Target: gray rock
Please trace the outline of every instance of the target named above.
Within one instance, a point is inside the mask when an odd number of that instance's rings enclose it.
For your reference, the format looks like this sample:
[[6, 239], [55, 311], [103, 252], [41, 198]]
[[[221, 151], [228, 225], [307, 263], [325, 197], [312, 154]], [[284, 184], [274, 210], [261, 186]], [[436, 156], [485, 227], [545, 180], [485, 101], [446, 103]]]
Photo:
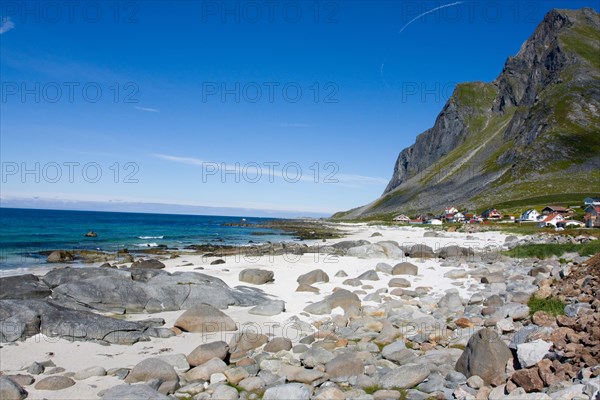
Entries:
[[70, 378], [62, 376], [50, 376], [38, 381], [35, 385], [35, 389], [40, 390], [60, 390], [65, 389], [74, 385], [75, 385], [75, 381]]
[[270, 353], [276, 353], [283, 350], [288, 351], [292, 349], [292, 342], [290, 339], [283, 337], [275, 337], [270, 341], [266, 344], [263, 350]]
[[116, 269], [88, 267], [84, 268], [76, 268], [66, 267], [64, 268], [57, 268], [50, 271], [40, 278], [51, 288], [55, 288], [61, 285], [72, 282], [76, 282], [87, 279], [101, 277], [106, 278], [108, 277], [119, 278], [127, 280], [132, 280], [130, 271]]
[[404, 278], [392, 278], [388, 283], [389, 288], [390, 287], [394, 287], [407, 288], [411, 286], [411, 282]]
[[158, 260], [154, 259], [148, 259], [144, 260], [139, 260], [132, 263], [131, 266], [132, 269], [136, 268], [143, 269], [164, 269], [165, 267], [164, 263]]
[[178, 372], [185, 372], [191, 368], [188, 362], [185, 354], [179, 353], [169, 354], [159, 355], [155, 357], [163, 361], [164, 361], [170, 365]]
[[266, 385], [266, 383], [263, 378], [259, 377], [249, 377], [245, 379], [244, 379], [238, 383], [238, 386], [245, 390], [249, 392], [260, 390]]
[[441, 309], [446, 309], [451, 312], [455, 312], [460, 310], [463, 308], [462, 301], [458, 293], [454, 291], [449, 292], [440, 299], [437, 306]]
[[428, 376], [430, 372], [430, 368], [428, 366], [415, 364], [407, 364], [384, 374], [380, 379], [381, 386], [386, 389], [400, 388], [407, 389], [416, 386], [425, 380]]
[[274, 273], [271, 271], [259, 269], [243, 269], [239, 274], [239, 279], [240, 281], [257, 285], [265, 284], [274, 281]]
[[247, 332], [236, 333], [232, 338], [229, 344], [231, 354], [232, 353], [239, 352], [243, 352], [255, 349], [262, 346], [268, 342], [268, 338], [266, 335], [250, 331], [245, 331]]
[[363, 374], [364, 368], [363, 361], [354, 354], [350, 353], [346, 354], [342, 354], [337, 356], [328, 362], [325, 369], [331, 381], [336, 382], [347, 382], [351, 377], [355, 377]]
[[73, 378], [76, 380], [82, 380], [97, 376], [103, 376], [107, 375], [107, 374], [106, 370], [102, 367], [97, 366], [99, 367], [89, 367], [77, 372], [74, 376]]
[[292, 382], [298, 382], [303, 383], [310, 384], [320, 379], [325, 375], [324, 372], [314, 369], [309, 369], [302, 367], [298, 366], [286, 365], [282, 365], [281, 369], [277, 374], [285, 377], [287, 381]]
[[341, 241], [332, 245], [333, 248], [344, 251], [349, 249], [355, 247], [363, 245], [370, 244], [370, 242], [366, 240], [348, 240], [346, 241]]
[[359, 246], [350, 248], [346, 252], [346, 256], [355, 257], [362, 259], [383, 258], [387, 257], [384, 249], [381, 245], [377, 244], [366, 244]]
[[392, 275], [417, 275], [418, 273], [418, 267], [415, 265], [411, 263], [406, 262], [402, 262], [395, 265], [392, 270]]
[[338, 271], [335, 275], [335, 277], [346, 277], [348, 276], [346, 272], [342, 270]]
[[67, 251], [63, 250], [55, 250], [48, 255], [47, 260], [48, 263], [53, 263], [70, 262], [74, 260], [74, 258], [73, 254]]
[[378, 263], [375, 268], [376, 271], [388, 274], [391, 274], [393, 267], [390, 265], [386, 263]]
[[289, 383], [268, 388], [265, 392], [263, 396], [263, 400], [305, 400], [309, 400], [311, 395], [311, 391], [307, 385], [299, 383]]
[[61, 337], [73, 340], [91, 340], [119, 344], [131, 344], [143, 339], [145, 327], [134, 322], [119, 320], [89, 312], [70, 309], [45, 300], [0, 300], [0, 342], [8, 342], [32, 336], [40, 332], [51, 337]]
[[412, 246], [408, 252], [408, 255], [412, 258], [434, 258], [435, 254], [432, 248], [426, 245], [422, 244], [417, 244]]
[[298, 284], [303, 285], [303, 284], [307, 285], [311, 285], [318, 282], [329, 282], [329, 276], [324, 271], [320, 269], [316, 269], [305, 274], [299, 276], [297, 279]]
[[28, 395], [27, 391], [18, 384], [12, 380], [5, 377], [0, 377], [0, 399], [7, 400], [20, 400], [25, 399]]
[[494, 330], [484, 328], [472, 335], [464, 351], [456, 364], [456, 370], [468, 377], [476, 375], [482, 378], [486, 384], [499, 384], [505, 382], [504, 376], [507, 362], [512, 356], [510, 349], [505, 344]]
[[379, 277], [376, 271], [374, 270], [369, 270], [367, 271], [366, 271], [357, 277], [356, 279], [363, 280], [368, 280], [375, 281], [379, 280]]
[[272, 316], [277, 315], [284, 311], [285, 311], [285, 302], [281, 300], [270, 300], [258, 305], [254, 307], [248, 311], [250, 314], [266, 316]]
[[334, 358], [334, 354], [329, 351], [319, 347], [312, 347], [300, 355], [300, 359], [305, 366], [312, 368], [320, 364], [326, 364]]
[[161, 382], [179, 382], [179, 378], [173, 366], [158, 358], [150, 358], [142, 361], [136, 365], [125, 379], [125, 383], [148, 382], [155, 379]]
[[332, 294], [326, 297], [324, 300], [311, 304], [303, 310], [309, 313], [320, 315], [330, 313], [335, 307], [340, 307], [346, 312], [359, 310], [361, 306], [361, 302], [357, 295], [344, 289], [338, 289]]
[[[31, 385], [35, 380], [31, 375], [21, 374], [17, 374], [15, 375], [5, 375], [4, 377], [9, 379], [11, 380], [22, 387], [25, 386]], [[1, 395], [0, 398], [2, 398]]]
[[195, 367], [188, 371], [185, 375], [187, 381], [190, 382], [201, 380], [208, 381], [213, 373], [221, 373], [227, 369], [227, 364], [218, 358], [214, 358], [201, 365]]
[[38, 375], [44, 373], [45, 367], [41, 364], [37, 362], [33, 362], [27, 370], [28, 373], [34, 375]]
[[382, 349], [381, 353], [384, 358], [388, 360], [396, 362], [400, 364], [407, 364], [414, 361], [416, 356], [406, 347], [404, 341], [399, 340], [386, 346]]
[[351, 278], [353, 279], [347, 279], [341, 283], [344, 285], [355, 287], [361, 286], [362, 284], [362, 283], [359, 279], [355, 278]]
[[553, 345], [551, 342], [547, 342], [539, 339], [534, 341], [517, 345], [517, 357], [520, 364], [522, 368], [527, 368], [532, 366], [536, 364], [543, 359]]
[[124, 385], [118, 385], [103, 392], [100, 397], [104, 400], [125, 400], [123, 399], [132, 400], [169, 400], [172, 398], [160, 393], [146, 384], [130, 385], [126, 384]]
[[215, 400], [238, 400], [238, 393], [236, 389], [230, 386], [222, 384], [217, 387], [214, 391], [211, 398]]
[[216, 308], [208, 304], [200, 304], [184, 312], [176, 321], [174, 325], [182, 330], [190, 332], [207, 332], [230, 331], [234, 331], [238, 329], [234, 321], [228, 316]]
[[0, 278], [0, 288], [3, 288], [0, 292], [0, 299], [40, 299], [48, 297], [52, 292], [48, 286], [36, 276], [31, 274], [27, 274], [25, 275], [19, 275]]
[[225, 342], [221, 341], [214, 342], [200, 345], [193, 350], [188, 356], [187, 359], [188, 363], [192, 366], [197, 366], [205, 363], [210, 360], [214, 358], [218, 358], [224, 360], [229, 350], [229, 346]]

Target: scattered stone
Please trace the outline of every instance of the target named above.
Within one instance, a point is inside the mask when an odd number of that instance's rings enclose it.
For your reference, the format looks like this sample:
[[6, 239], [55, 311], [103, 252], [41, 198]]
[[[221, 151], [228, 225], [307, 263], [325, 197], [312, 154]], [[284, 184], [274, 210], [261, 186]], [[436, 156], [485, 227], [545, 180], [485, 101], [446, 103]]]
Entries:
[[527, 369], [522, 369], [514, 372], [511, 379], [516, 385], [523, 388], [527, 393], [534, 392], [539, 392], [544, 388], [544, 384], [539, 374], [537, 367], [533, 368]]
[[244, 352], [255, 349], [267, 343], [269, 338], [266, 335], [252, 332], [248, 331], [249, 332], [236, 333], [231, 340], [229, 344], [230, 350], [232, 354], [236, 352]]
[[45, 372], [45, 367], [41, 364], [37, 362], [33, 362], [29, 368], [27, 370], [28, 373], [34, 375], [39, 375]]
[[161, 382], [179, 382], [179, 378], [173, 366], [162, 360], [157, 358], [150, 358], [142, 361], [135, 366], [125, 379], [125, 383], [147, 382], [155, 379]]
[[188, 332], [209, 332], [213, 333], [219, 331], [234, 331], [238, 329], [234, 321], [228, 316], [213, 306], [206, 304], [200, 304], [186, 311], [179, 317], [174, 326]]
[[132, 400], [170, 400], [171, 398], [163, 394], [162, 394], [146, 384], [131, 385], [125, 384], [116, 386], [105, 391], [99, 396], [104, 400], [125, 400], [123, 399]]
[[47, 260], [48, 263], [53, 263], [70, 262], [74, 260], [74, 258], [73, 254], [67, 251], [63, 250], [56, 250], [54, 251], [48, 255]]
[[187, 360], [190, 366], [197, 366], [205, 363], [213, 358], [217, 358], [223, 360], [225, 359], [227, 355], [229, 350], [229, 346], [225, 342], [221, 341], [217, 341], [209, 343], [200, 345], [197, 347], [187, 356]]
[[262, 399], [265, 400], [282, 400], [286, 399], [303, 400], [309, 400], [311, 395], [311, 391], [307, 385], [299, 383], [289, 383], [268, 388], [265, 392]]
[[316, 269], [305, 274], [301, 275], [297, 278], [298, 285], [311, 285], [315, 283], [322, 282], [329, 282], [329, 276], [324, 271], [320, 269]]
[[366, 280], [377, 281], [380, 279], [376, 271], [374, 270], [367, 270], [356, 278], [357, 279], [362, 280]]
[[341, 354], [327, 362], [325, 370], [329, 376], [329, 380], [336, 382], [346, 382], [351, 378], [363, 374], [364, 366], [362, 360], [353, 354]]
[[248, 283], [258, 285], [269, 283], [274, 281], [274, 275], [273, 271], [258, 269], [243, 269], [239, 274], [239, 280]]
[[227, 368], [227, 364], [219, 358], [214, 358], [201, 365], [195, 367], [185, 373], [186, 380], [190, 382], [202, 380], [208, 381], [213, 373], [220, 373], [224, 372]]
[[392, 270], [392, 275], [413, 275], [413, 276], [418, 274], [418, 267], [415, 265], [407, 262], [403, 262], [395, 265]]
[[277, 315], [284, 311], [285, 311], [285, 302], [281, 300], [270, 300], [251, 308], [248, 312], [251, 314], [265, 316], [272, 316]]
[[335, 275], [335, 277], [346, 277], [348, 276], [346, 272], [342, 270], [338, 271]]
[[97, 366], [99, 367], [90, 367], [80, 371], [75, 374], [73, 378], [76, 380], [82, 380], [97, 376], [103, 376], [107, 375], [107, 371], [102, 367]]
[[378, 263], [375, 268], [375, 271], [384, 273], [389, 274], [391, 275], [393, 268], [391, 265], [381, 262], [383, 263]]
[[533, 366], [543, 359], [550, 349], [553, 344], [539, 339], [531, 342], [521, 344], [517, 345], [517, 355], [519, 363], [522, 368], [527, 368]]
[[263, 350], [270, 353], [276, 353], [283, 350], [288, 351], [292, 349], [292, 343], [290, 339], [281, 337], [274, 338], [266, 344]]
[[38, 381], [35, 385], [36, 390], [60, 390], [65, 389], [74, 385], [75, 385], [75, 381], [70, 378], [62, 376], [50, 376]]
[[406, 389], [411, 388], [421, 383], [428, 377], [430, 371], [429, 366], [417, 364], [408, 364], [395, 369], [394, 369], [382, 376], [380, 380], [381, 386], [385, 389], [390, 389], [401, 388]]
[[213, 261], [209, 264], [212, 265], [218, 265], [227, 263], [224, 261], [226, 260], [221, 259], [217, 259]]
[[317, 288], [313, 286], [302, 284], [300, 284], [296, 290], [296, 292], [306, 292], [319, 293], [320, 290]]

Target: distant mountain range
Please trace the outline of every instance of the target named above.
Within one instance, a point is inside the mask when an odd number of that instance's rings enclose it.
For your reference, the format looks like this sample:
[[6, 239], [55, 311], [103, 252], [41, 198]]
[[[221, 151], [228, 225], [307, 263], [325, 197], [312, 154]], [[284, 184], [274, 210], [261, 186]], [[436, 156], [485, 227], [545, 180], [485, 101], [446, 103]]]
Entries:
[[497, 79], [492, 83], [476, 82], [459, 84], [437, 118], [433, 127], [420, 134], [413, 145], [401, 151], [396, 162], [393, 175], [382, 196], [374, 202], [352, 210], [335, 214], [333, 218], [344, 219], [390, 215], [401, 212], [407, 214], [439, 211], [450, 205], [460, 208], [475, 210], [521, 199], [524, 205], [527, 199], [543, 196], [596, 193], [600, 184], [600, 14], [589, 8], [577, 10], [551, 10], [515, 56], [509, 58]]

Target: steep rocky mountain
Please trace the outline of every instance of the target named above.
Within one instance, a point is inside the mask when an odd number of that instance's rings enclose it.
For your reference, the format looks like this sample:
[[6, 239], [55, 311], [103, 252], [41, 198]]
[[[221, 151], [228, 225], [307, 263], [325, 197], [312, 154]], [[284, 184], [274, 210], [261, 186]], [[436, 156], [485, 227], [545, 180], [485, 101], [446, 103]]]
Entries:
[[336, 214], [333, 218], [351, 218], [401, 212], [409, 214], [440, 211], [448, 204], [469, 209], [476, 209], [512, 200], [553, 194], [597, 192], [600, 185], [600, 15], [592, 9], [586, 8], [579, 10], [552, 10], [546, 15], [533, 34], [522, 46], [517, 55], [509, 58], [497, 79], [490, 83], [476, 82], [459, 84], [430, 129], [420, 134], [413, 145], [401, 151], [395, 165], [393, 175], [382, 196], [368, 205]]

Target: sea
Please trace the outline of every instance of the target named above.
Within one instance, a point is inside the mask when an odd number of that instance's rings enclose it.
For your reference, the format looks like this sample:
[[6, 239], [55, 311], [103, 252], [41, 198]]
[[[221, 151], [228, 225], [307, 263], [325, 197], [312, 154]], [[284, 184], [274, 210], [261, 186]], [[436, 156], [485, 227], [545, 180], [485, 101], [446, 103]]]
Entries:
[[[274, 219], [237, 216], [215, 216], [79, 211], [28, 209], [0, 208], [0, 270], [20, 269], [47, 266], [45, 252], [58, 249], [67, 250], [95, 250], [113, 252], [126, 248], [131, 252], [162, 246], [182, 249], [190, 245], [210, 244], [221, 245], [250, 245], [259, 243], [289, 241], [294, 239], [280, 230], [261, 227], [243, 226], [227, 226], [228, 223], [258, 224]], [[84, 237], [89, 230], [95, 232], [98, 237]]]

